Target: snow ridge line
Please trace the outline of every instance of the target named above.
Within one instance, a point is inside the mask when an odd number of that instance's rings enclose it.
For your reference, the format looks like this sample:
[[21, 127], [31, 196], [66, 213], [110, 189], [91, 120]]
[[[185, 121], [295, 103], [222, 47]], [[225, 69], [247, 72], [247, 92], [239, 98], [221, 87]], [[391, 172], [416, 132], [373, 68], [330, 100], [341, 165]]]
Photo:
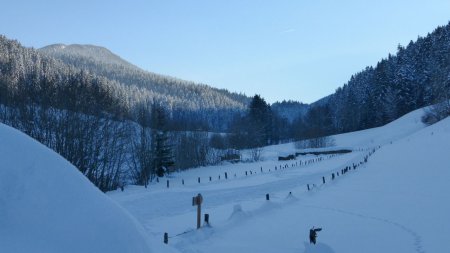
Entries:
[[302, 205], [305, 207], [313, 208], [331, 211], [353, 216], [365, 219], [375, 220], [376, 221], [385, 223], [396, 227], [411, 235], [413, 239], [415, 251], [418, 253], [426, 253], [422, 244], [422, 238], [417, 232], [410, 228], [404, 225], [394, 221], [389, 220], [384, 218], [380, 218], [375, 216], [371, 216], [365, 215], [358, 213], [347, 211], [340, 209], [326, 207], [310, 205]]

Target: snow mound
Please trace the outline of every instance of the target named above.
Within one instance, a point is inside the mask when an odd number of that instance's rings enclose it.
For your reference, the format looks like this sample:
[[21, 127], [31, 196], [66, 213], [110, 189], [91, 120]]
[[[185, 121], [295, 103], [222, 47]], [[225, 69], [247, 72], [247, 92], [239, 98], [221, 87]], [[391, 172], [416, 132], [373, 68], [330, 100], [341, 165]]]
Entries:
[[71, 164], [51, 150], [22, 133], [0, 123], [0, 252], [59, 252], [85, 252], [135, 252], [152, 252], [144, 231], [136, 221], [122, 208], [103, 194], [93, 185]]

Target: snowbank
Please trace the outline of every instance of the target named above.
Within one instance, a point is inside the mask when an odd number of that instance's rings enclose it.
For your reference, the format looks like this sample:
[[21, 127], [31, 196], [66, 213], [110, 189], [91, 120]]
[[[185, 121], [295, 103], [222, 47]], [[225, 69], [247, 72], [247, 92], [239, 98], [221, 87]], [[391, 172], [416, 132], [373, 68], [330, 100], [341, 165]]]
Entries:
[[51, 150], [22, 133], [0, 123], [0, 252], [42, 252], [49, 253], [72, 252], [76, 253], [99, 252], [118, 252], [151, 253], [150, 244], [143, 229], [127, 212], [92, 185], [75, 167]]

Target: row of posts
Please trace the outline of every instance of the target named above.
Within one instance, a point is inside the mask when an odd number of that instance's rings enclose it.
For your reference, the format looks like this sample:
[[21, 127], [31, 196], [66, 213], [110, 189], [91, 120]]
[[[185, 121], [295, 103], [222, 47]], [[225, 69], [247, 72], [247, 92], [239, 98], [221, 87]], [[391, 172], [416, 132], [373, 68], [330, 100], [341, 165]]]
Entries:
[[[317, 158], [315, 159], [305, 160], [303, 163], [304, 164], [306, 165], [312, 163], [323, 160], [323, 158]], [[245, 176], [248, 176], [248, 174], [253, 175], [254, 172], [256, 175], [256, 172], [249, 170], [251, 171], [245, 171]], [[279, 168], [280, 170], [285, 168], [289, 168], [289, 165], [287, 164], [283, 165], [285, 166], [280, 165]], [[169, 188], [170, 188], [170, 184], [169, 180], [166, 180], [166, 187]], [[228, 178], [228, 172], [224, 172], [224, 176], [227, 181]], [[197, 179], [198, 184], [199, 183], [201, 183], [201, 179], [199, 176]], [[298, 162], [297, 162], [294, 164], [293, 162], [292, 167], [297, 166], [298, 166]], [[186, 180], [182, 179], [182, 185], [185, 185], [185, 181]], [[260, 172], [263, 173], [263, 168], [261, 165], [260, 170]], [[212, 177], [210, 176], [209, 175], [209, 179], [210, 183], [212, 181]], [[275, 165], [275, 171], [279, 170], [278, 169], [277, 165], [276, 167]], [[159, 179], [157, 176], [156, 180], [159, 184]], [[301, 159], [299, 162], [301, 166], [302, 164], [302, 163]], [[218, 177], [219, 181], [221, 178], [220, 174]], [[236, 177], [236, 174], [234, 174], [234, 177]], [[271, 171], [269, 168], [269, 172]], [[335, 156], [333, 155], [334, 156], [329, 156], [331, 157]]]
[[[198, 195], [192, 198], [192, 204], [193, 206], [197, 206], [197, 229], [200, 229], [201, 225], [201, 205], [203, 202], [203, 198], [201, 194], [199, 193]], [[375, 152], [375, 148], [374, 150], [364, 157], [364, 162], [360, 162], [359, 164], [353, 164], [353, 166], [346, 166], [346, 168], [341, 170], [342, 175], [346, 173], [352, 168], [354, 170], [360, 165], [367, 162], [369, 157]], [[204, 214], [204, 220], [205, 224], [209, 225], [209, 214]], [[163, 234], [165, 235], [163, 240], [165, 244], [168, 244], [168, 241], [169, 237], [167, 232]], [[266, 201], [270, 201], [270, 196], [267, 192], [266, 196]], [[326, 182], [325, 178], [323, 175], [322, 180], [323, 184], [327, 183]], [[335, 173], [334, 174], [333, 172], [331, 177], [333, 181], [335, 178]], [[307, 184], [307, 190], [310, 191], [311, 189], [309, 184]], [[227, 180], [228, 176], [227, 172], [225, 172], [225, 173], [225, 177]], [[169, 189], [169, 180], [167, 180], [167, 186]], [[200, 177], [198, 177], [198, 181], [200, 184]], [[292, 192], [289, 192], [289, 195], [292, 195]], [[339, 176], [339, 172], [337, 172], [337, 176]], [[184, 186], [184, 178], [182, 182]], [[262, 166], [261, 168], [261, 173], [262, 171]], [[209, 176], [210, 180], [211, 182], [211, 176], [210, 178]], [[275, 167], [276, 171], [277, 167]], [[247, 176], [247, 172], [246, 170], [246, 174]], [[220, 180], [220, 175], [219, 178]]]
[[[352, 166], [347, 166], [343, 169], [341, 169], [341, 175], [343, 175], [349, 172], [351, 169], [355, 170], [361, 165], [368, 162], [368, 159], [376, 150], [377, 149], [373, 149], [368, 155], [364, 156], [363, 161], [362, 161], [356, 164], [354, 163], [353, 162]], [[336, 174], [334, 173], [331, 174], [331, 179], [333, 180], [338, 176], [340, 175], [338, 171]], [[325, 184], [326, 182], [326, 180], [324, 176], [322, 178], [322, 183]], [[307, 190], [310, 191], [311, 189], [310, 185], [308, 183], [307, 185]], [[379, 145], [378, 150], [380, 147]], [[314, 183], [313, 186], [315, 186]]]

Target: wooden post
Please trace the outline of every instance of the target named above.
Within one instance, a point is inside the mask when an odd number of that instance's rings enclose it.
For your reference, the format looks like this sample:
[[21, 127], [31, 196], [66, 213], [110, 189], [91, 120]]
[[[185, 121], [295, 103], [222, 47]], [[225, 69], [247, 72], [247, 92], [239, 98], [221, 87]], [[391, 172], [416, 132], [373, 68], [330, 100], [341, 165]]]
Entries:
[[168, 179], [166, 184], [168, 189], [169, 187], [169, 180]]
[[270, 194], [266, 194], [266, 200], [270, 200], [269, 195]]
[[208, 226], [209, 224], [209, 214], [204, 214], [204, 221]]
[[262, 174], [263, 170], [262, 166], [261, 165], [261, 167], [260, 169]]
[[248, 174], [248, 172], [246, 170], [245, 173], [246, 177]]
[[228, 176], [226, 171], [225, 174], [225, 179], [228, 179]]
[[336, 179], [335, 178], [335, 174], [333, 172], [332, 174], [332, 180]]
[[168, 244], [168, 233], [166, 233], [168, 232], [164, 233], [164, 243], [167, 244]]
[[210, 181], [212, 181], [212, 177], [210, 175], [209, 180]]
[[323, 184], [325, 184], [325, 177], [322, 177], [323, 181]]
[[198, 177], [198, 183], [200, 183], [200, 177]]
[[195, 197], [193, 197], [193, 206], [196, 205], [197, 205], [197, 229], [199, 229], [201, 225], [201, 205], [203, 201], [203, 198], [201, 194], [200, 193]]
[[200, 202], [197, 206], [197, 228], [198, 230], [201, 226], [201, 204]]
[[307, 186], [308, 191], [310, 191], [310, 187], [308, 183]]
[[182, 185], [186, 184], [184, 183], [184, 179], [182, 179]]

